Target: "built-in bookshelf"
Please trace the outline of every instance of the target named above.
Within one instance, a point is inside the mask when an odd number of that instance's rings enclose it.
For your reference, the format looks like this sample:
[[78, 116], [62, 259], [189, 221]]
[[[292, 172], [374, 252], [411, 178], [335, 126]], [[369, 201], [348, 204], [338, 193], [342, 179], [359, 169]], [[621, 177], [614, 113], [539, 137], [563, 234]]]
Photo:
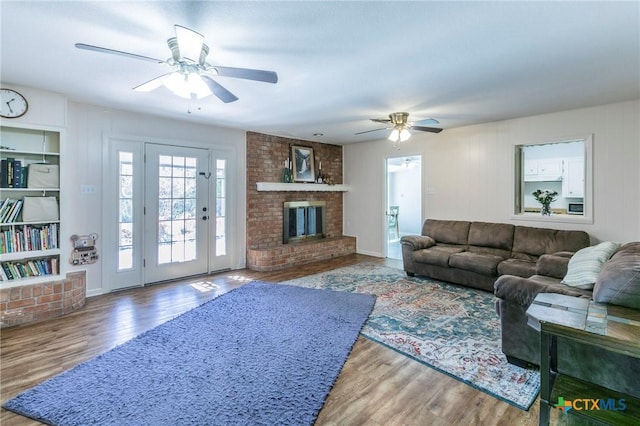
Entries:
[[[0, 131], [0, 288], [10, 287], [60, 279], [60, 230], [59, 209], [61, 193], [59, 185], [60, 149], [61, 132], [56, 130], [27, 128], [2, 125]], [[54, 183], [39, 186], [40, 179], [29, 179], [29, 172], [44, 167], [55, 173]], [[35, 214], [42, 204], [46, 204], [47, 214]]]

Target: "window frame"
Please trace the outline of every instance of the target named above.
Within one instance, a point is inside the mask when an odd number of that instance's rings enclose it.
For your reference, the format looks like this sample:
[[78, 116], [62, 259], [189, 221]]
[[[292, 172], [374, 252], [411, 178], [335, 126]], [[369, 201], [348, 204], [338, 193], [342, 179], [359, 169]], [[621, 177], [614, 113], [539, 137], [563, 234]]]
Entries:
[[[593, 134], [582, 135], [541, 141], [537, 141], [522, 143], [517, 143], [513, 145], [512, 161], [512, 170], [513, 184], [511, 208], [511, 219], [516, 220], [584, 224], [592, 224], [594, 220], [593, 195]], [[584, 205], [584, 215], [560, 215], [542, 216], [538, 213], [523, 212], [524, 189], [524, 163], [523, 148], [527, 146], [545, 145], [552, 144], [576, 142], [580, 141], [584, 142], [584, 153], [585, 165], [584, 172], [585, 184], [583, 201]]]

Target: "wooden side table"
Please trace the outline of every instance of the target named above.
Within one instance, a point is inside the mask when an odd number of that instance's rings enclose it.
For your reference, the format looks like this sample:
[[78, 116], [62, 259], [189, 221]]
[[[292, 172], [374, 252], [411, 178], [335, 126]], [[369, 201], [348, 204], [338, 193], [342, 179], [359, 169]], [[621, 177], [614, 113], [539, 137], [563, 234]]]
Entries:
[[[539, 425], [549, 425], [552, 402], [552, 390], [570, 403], [573, 399], [593, 404], [592, 401], [607, 396], [606, 409], [590, 410], [583, 406], [571, 412], [605, 424], [635, 425], [640, 424], [640, 399], [604, 388], [600, 386], [567, 376], [559, 375], [557, 369], [557, 337], [633, 357], [640, 358], [640, 311], [614, 305], [598, 304], [588, 299], [549, 293], [540, 293], [535, 299], [527, 311], [530, 325], [541, 332], [541, 363], [540, 367], [541, 381]], [[622, 405], [615, 406], [620, 399], [624, 399], [624, 411]]]

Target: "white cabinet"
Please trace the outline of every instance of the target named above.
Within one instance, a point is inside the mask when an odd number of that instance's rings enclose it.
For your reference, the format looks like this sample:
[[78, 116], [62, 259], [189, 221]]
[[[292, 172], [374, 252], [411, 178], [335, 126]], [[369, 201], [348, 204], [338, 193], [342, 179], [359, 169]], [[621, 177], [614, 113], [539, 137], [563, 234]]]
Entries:
[[559, 158], [550, 158], [552, 159], [547, 159], [525, 160], [524, 165], [524, 181], [558, 181], [562, 180], [563, 174], [563, 160]]
[[38, 163], [46, 163], [60, 167], [60, 146], [61, 132], [54, 130], [23, 128], [3, 125], [0, 129], [2, 147], [0, 154], [0, 288], [53, 280], [60, 276], [60, 220], [48, 220], [24, 222], [22, 212], [25, 197], [54, 197], [59, 209], [61, 193], [58, 182], [57, 187], [39, 188], [28, 187], [26, 176], [29, 164]]
[[576, 197], [580, 198], [584, 197], [584, 173], [585, 169], [584, 158], [580, 157], [573, 158], [567, 158], [565, 161], [565, 167], [563, 175], [562, 192], [562, 197]]

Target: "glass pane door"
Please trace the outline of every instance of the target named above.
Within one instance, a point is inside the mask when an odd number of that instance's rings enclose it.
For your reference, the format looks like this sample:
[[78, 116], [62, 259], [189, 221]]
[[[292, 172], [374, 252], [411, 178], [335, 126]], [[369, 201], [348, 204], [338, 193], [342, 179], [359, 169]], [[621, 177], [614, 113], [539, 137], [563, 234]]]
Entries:
[[147, 144], [146, 149], [145, 238], [145, 279], [146, 283], [198, 274], [207, 273], [208, 246], [206, 237], [207, 233], [209, 214], [207, 189], [208, 185], [208, 151], [200, 149]]
[[232, 249], [231, 244], [232, 240], [233, 228], [232, 224], [233, 216], [229, 206], [233, 205], [231, 199], [234, 194], [229, 192], [232, 161], [229, 153], [222, 151], [213, 150], [211, 153], [211, 167], [215, 170], [210, 179], [212, 184], [210, 196], [215, 202], [215, 214], [212, 214], [211, 227], [210, 266], [209, 271], [216, 271], [231, 269], [231, 255]]

